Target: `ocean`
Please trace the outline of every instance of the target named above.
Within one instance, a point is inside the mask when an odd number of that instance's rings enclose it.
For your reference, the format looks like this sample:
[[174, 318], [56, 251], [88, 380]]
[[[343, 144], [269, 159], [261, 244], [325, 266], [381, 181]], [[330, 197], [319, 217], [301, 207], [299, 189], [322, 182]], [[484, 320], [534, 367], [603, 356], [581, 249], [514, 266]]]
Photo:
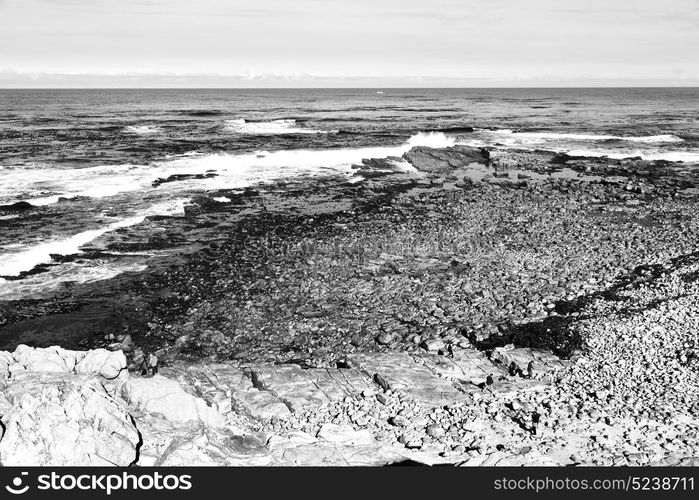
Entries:
[[[398, 156], [416, 145], [443, 147], [459, 144], [505, 148], [554, 150], [582, 156], [637, 157], [652, 160], [699, 162], [699, 88], [609, 89], [407, 89], [201, 90], [0, 90], [0, 204], [6, 207], [0, 210], [0, 300], [27, 296], [52, 289], [63, 283], [93, 281], [144, 268], [142, 262], [117, 259], [57, 262], [54, 256], [75, 254], [110, 234], [145, 221], [151, 215], [180, 215], [191, 193], [224, 188], [241, 188], [263, 182], [299, 176], [340, 175], [359, 182], [350, 166], [364, 159]], [[33, 205], [25, 210], [6, 209], [19, 201]], [[42, 274], [30, 273], [43, 264]]]

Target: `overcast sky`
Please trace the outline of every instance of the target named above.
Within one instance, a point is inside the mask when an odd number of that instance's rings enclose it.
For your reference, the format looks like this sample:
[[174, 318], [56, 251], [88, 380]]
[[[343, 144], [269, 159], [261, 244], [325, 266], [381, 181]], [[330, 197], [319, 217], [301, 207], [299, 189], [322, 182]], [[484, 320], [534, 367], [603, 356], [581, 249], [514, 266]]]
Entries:
[[699, 0], [209, 0], [0, 0], [0, 86], [10, 86], [30, 82], [46, 85], [70, 85], [76, 82], [130, 82], [139, 86], [173, 81], [196, 86], [225, 84], [255, 86], [279, 82], [297, 86], [360, 82], [407, 84], [518, 84], [557, 83], [576, 84], [652, 82], [699, 85]]

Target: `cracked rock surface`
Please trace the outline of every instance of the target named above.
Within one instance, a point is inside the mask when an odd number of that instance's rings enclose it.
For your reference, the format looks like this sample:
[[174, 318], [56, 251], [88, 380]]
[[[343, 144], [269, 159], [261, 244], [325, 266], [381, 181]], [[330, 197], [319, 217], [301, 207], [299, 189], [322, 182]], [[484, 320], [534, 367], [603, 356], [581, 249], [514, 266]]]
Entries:
[[113, 381], [106, 377], [116, 378], [126, 365], [123, 353], [103, 351], [80, 352], [63, 350], [59, 348], [35, 349], [20, 345], [14, 353], [3, 352], [0, 358], [1, 367], [6, 366], [0, 382], [3, 388], [0, 398], [0, 412], [4, 432], [0, 444], [0, 463], [6, 466], [39, 465], [129, 465], [137, 461], [140, 436], [125, 405], [111, 394]]

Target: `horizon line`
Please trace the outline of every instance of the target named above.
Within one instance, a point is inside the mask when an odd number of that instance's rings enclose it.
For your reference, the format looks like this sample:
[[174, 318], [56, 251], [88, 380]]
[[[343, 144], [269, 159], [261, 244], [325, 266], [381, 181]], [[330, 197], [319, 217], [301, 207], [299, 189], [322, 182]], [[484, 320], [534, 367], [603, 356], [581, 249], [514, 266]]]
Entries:
[[103, 87], [97, 86], [47, 86], [43, 87], [35, 86], [0, 86], [0, 90], [371, 90], [375, 89], [384, 90], [399, 90], [422, 89], [449, 90], [476, 89], [632, 89], [650, 89], [699, 88], [698, 82], [690, 85], [672, 85], [668, 84], [648, 85], [621, 85], [617, 84], [603, 85], [547, 85], [543, 86], [531, 85], [518, 86], [512, 85], [470, 86], [311, 86], [307, 87], [283, 86], [186, 86], [107, 86]]

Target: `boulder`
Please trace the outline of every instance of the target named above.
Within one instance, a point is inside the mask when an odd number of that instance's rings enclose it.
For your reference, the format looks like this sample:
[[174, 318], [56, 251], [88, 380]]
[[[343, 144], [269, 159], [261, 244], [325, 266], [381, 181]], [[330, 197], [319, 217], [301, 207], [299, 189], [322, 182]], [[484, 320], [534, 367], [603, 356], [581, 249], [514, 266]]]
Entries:
[[12, 204], [0, 205], [0, 211], [5, 212], [21, 212], [29, 210], [36, 208], [31, 203], [24, 201], [20, 201]]
[[37, 349], [24, 345], [19, 345], [12, 354], [13, 362], [10, 366], [10, 374], [22, 371], [43, 372], [72, 373], [79, 357], [85, 354], [74, 351], [69, 351], [56, 346], [45, 348]]
[[127, 364], [125, 355], [120, 351], [108, 351], [104, 349], [96, 349], [86, 353], [75, 366], [75, 372], [81, 374], [96, 374], [110, 380], [116, 378], [126, 368]]
[[399, 164], [402, 162], [402, 158], [390, 157], [392, 158], [376, 158], [362, 159], [362, 165], [352, 165], [352, 169], [356, 170], [357, 174], [367, 178], [381, 177], [398, 173], [402, 173], [406, 170]]
[[97, 379], [89, 377], [51, 373], [24, 372], [12, 377], [12, 383], [4, 390], [5, 396], [2, 405], [2, 425], [6, 428], [0, 444], [0, 463], [5, 466], [84, 466], [107, 465], [128, 466], [136, 461], [140, 444], [140, 436], [131, 418], [122, 405], [108, 394]]
[[427, 351], [434, 352], [446, 349], [446, 345], [444, 341], [440, 339], [429, 339], [421, 342], [421, 347]]
[[8, 376], [17, 374], [21, 372], [86, 374], [87, 375], [98, 375], [107, 379], [115, 379], [126, 367], [126, 358], [122, 351], [110, 351], [103, 349], [97, 349], [90, 351], [77, 351], [67, 350], [57, 346], [45, 348], [34, 348], [24, 345], [19, 345], [12, 354], [6, 351], [0, 352], [0, 373], [4, 373]]
[[417, 146], [404, 154], [403, 158], [415, 167], [417, 170], [431, 172], [449, 170], [456, 168], [464, 167], [472, 163], [482, 163], [488, 161], [489, 157], [489, 152], [485, 149], [466, 146], [456, 146], [438, 149], [422, 146]]

